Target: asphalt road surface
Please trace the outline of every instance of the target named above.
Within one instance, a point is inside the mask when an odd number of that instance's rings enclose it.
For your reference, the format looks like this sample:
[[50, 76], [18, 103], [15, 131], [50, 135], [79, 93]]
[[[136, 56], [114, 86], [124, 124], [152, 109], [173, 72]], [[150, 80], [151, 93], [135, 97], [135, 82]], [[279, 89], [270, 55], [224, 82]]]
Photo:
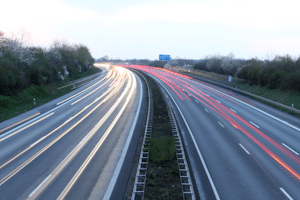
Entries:
[[158, 68], [152, 68], [144, 66], [123, 66], [134, 68], [145, 72], [154, 78], [163, 88], [171, 101], [181, 132], [196, 184], [195, 188], [202, 200], [220, 199], [225, 200], [241, 199], [246, 200], [268, 199], [272, 200], [293, 199], [300, 199], [300, 123], [299, 119], [256, 101], [242, 96], [207, 84], [173, 72]]
[[144, 114], [145, 94], [142, 83], [139, 78], [126, 68], [105, 66], [108, 70], [104, 69], [102, 75], [90, 83], [61, 98], [55, 100], [30, 112], [33, 115], [23, 122], [8, 129], [4, 129], [9, 124], [14, 125], [13, 120], [19, 121], [26, 117], [22, 116], [0, 124], [0, 199], [108, 199], [113, 196], [119, 199], [124, 196], [137, 145]]

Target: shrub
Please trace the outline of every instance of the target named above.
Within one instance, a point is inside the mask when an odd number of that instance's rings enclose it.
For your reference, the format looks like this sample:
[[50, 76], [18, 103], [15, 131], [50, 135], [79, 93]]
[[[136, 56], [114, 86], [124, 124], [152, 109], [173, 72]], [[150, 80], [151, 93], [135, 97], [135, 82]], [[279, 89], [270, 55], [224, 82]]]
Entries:
[[284, 74], [284, 71], [280, 70], [276, 69], [278, 70], [274, 70], [273, 74], [272, 72], [270, 76], [268, 76], [268, 83], [265, 85], [270, 89], [274, 89], [279, 88], [280, 84], [281, 84], [281, 80]]
[[282, 80], [280, 84], [280, 87], [282, 90], [287, 89], [292, 89], [297, 91], [300, 92], [300, 70], [296, 70], [298, 71], [292, 73], [286, 74], [282, 77]]
[[209, 71], [209, 69], [207, 67], [207, 61], [202, 61], [200, 62], [199, 62], [194, 65], [194, 69], [202, 70]]

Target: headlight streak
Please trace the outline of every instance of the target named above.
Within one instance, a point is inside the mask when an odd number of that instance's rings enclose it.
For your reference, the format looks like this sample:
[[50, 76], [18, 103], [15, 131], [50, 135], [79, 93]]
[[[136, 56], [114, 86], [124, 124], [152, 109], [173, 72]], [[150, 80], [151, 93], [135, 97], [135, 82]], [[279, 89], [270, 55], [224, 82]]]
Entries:
[[[35, 199], [39, 197], [45, 190], [69, 164], [81, 150], [95, 134], [103, 124], [110, 116], [113, 113], [120, 103], [125, 97], [132, 83], [132, 77], [130, 77], [129, 82], [126, 87], [124, 91], [118, 99], [104, 116], [99, 121], [87, 135], [84, 140], [81, 140], [81, 141], [65, 158], [53, 171], [48, 179], [38, 186], [38, 189], [34, 191], [36, 192], [30, 194], [30, 196], [26, 199]], [[71, 180], [77, 179], [79, 178], [78, 173], [82, 172], [88, 164], [95, 153], [95, 149], [97, 150], [102, 144], [110, 132], [112, 128], [111, 125], [108, 130], [101, 138], [97, 145], [93, 150], [80, 168], [75, 175], [75, 178]], [[68, 193], [71, 188], [70, 189], [70, 184], [75, 184], [76, 181], [71, 183], [67, 184], [66, 194]], [[124, 106], [123, 107], [119, 112], [117, 116], [118, 116], [123, 112]], [[112, 124], [116, 123], [115, 119]], [[133, 90], [133, 88], [130, 89]]]
[[[205, 105], [210, 108], [218, 114], [225, 119], [237, 129], [244, 133], [246, 135], [252, 140], [272, 158], [285, 169], [291, 174], [296, 177], [299, 182], [300, 180], [300, 174], [293, 169], [275, 154], [264, 145], [249, 132], [236, 121], [231, 117], [233, 117], [240, 121], [249, 127], [261, 136], [291, 159], [300, 166], [300, 159], [294, 154], [286, 148], [269, 137], [263, 133], [255, 127], [243, 119], [235, 113], [226, 107], [221, 104], [211, 97], [208, 96], [203, 92], [197, 88], [187, 82], [188, 80], [185, 81], [177, 78], [170, 75], [165, 74], [167, 70], [159, 68], [155, 68], [143, 66], [142, 67], [138, 66], [134, 66], [124, 66], [127, 67], [131, 67], [137, 69], [142, 70], [151, 74], [157, 77], [171, 88], [178, 96], [182, 101], [183, 99], [175, 89], [181, 91], [180, 87], [174, 87], [175, 83], [185, 87], [185, 91], [187, 92], [197, 100]], [[189, 90], [198, 96], [196, 96], [186, 90]], [[168, 77], [168, 79], [162, 76], [161, 74]], [[171, 73], [175, 75], [177, 73]], [[199, 99], [202, 98], [203, 100]]]
[[14, 132], [10, 134], [5, 137], [1, 138], [0, 141], [1, 142], [6, 139], [24, 130], [37, 123], [53, 115], [55, 112], [53, 112], [48, 115], [28, 125], [22, 128], [17, 131]]
[[100, 84], [103, 80], [104, 82], [104, 78], [102, 79], [101, 80], [97, 82], [85, 89], [80, 92], [79, 92], [72, 96], [56, 104], [57, 105], [59, 105], [77, 96], [91, 88], [97, 84]]
[[37, 116], [41, 114], [40, 113], [41, 112], [36, 113], [20, 121], [18, 121], [18, 122], [4, 128], [0, 130], [0, 133], [7, 130], [20, 124], [26, 121], [28, 121], [28, 120]]
[[83, 99], [90, 95], [102, 87], [109, 81], [111, 80], [109, 78], [107, 81], [98, 87], [94, 89], [94, 90], [82, 97], [71, 104], [72, 105], [73, 105], [77, 103]]
[[[45, 147], [38, 152], [22, 164], [0, 180], [0, 186], [2, 185], [12, 177], [31, 162], [37, 157], [45, 151], [60, 139], [74, 128], [82, 121], [101, 105], [109, 99], [115, 92], [119, 90], [119, 89], [122, 85], [122, 82], [121, 84], [112, 91], [111, 92], [112, 89], [109, 90], [102, 94], [98, 99], [94, 101], [83, 109], [68, 120], [40, 139], [39, 138], [39, 142], [41, 142], [58, 130], [68, 123], [73, 119], [79, 115], [91, 106], [101, 98], [105, 96], [108, 92], [110, 94], [107, 96], [97, 105], [88, 113], [82, 118], [73, 125], [67, 130], [59, 136], [56, 138]], [[31, 145], [21, 152], [0, 166], [0, 170], [1, 169], [6, 166], [20, 156], [38, 144], [36, 141], [35, 143]], [[54, 112], [50, 114], [50, 115], [54, 114]]]
[[[137, 85], [136, 80], [131, 72], [127, 72], [126, 70], [127, 75], [130, 77], [130, 81], [128, 84], [128, 86], [132, 86], [129, 88], [131, 88], [130, 92], [126, 99], [126, 101], [122, 107], [118, 114], [104, 134], [102, 138], [99, 141], [86, 159], [81, 166], [77, 171], [73, 177], [69, 182], [68, 184], [61, 193], [57, 199], [57, 200], [61, 200], [66, 198], [66, 197], [69, 193], [79, 178], [99, 149], [102, 145], [105, 140], [110, 133], [113, 128], [121, 116], [128, 104], [130, 100]], [[134, 81], [131, 80], [133, 79]]]

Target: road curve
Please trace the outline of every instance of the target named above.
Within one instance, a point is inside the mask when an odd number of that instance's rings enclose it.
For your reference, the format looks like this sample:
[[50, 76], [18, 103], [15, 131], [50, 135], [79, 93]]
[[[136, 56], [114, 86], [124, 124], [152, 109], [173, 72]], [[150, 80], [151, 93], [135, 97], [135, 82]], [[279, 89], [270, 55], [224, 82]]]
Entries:
[[136, 128], [141, 128], [144, 112], [145, 95], [142, 83], [139, 78], [127, 69], [116, 67], [106, 66], [107, 71], [98, 79], [66, 96], [62, 97], [43, 107], [37, 109], [37, 115], [17, 125], [9, 130], [2, 132], [0, 136], [0, 191], [1, 199], [109, 199], [113, 194], [115, 185], [124, 185], [119, 189], [121, 197], [125, 192], [129, 176], [119, 176], [122, 171], [130, 172], [132, 161], [140, 131]]
[[143, 71], [154, 78], [166, 92], [170, 100], [178, 122], [195, 180], [195, 186], [202, 200], [207, 199], [220, 199], [224, 200], [241, 199], [248, 200], [259, 199], [300, 199], [300, 120], [294, 117], [256, 101], [193, 79], [183, 75], [163, 69], [144, 66], [131, 65], [125, 66]]

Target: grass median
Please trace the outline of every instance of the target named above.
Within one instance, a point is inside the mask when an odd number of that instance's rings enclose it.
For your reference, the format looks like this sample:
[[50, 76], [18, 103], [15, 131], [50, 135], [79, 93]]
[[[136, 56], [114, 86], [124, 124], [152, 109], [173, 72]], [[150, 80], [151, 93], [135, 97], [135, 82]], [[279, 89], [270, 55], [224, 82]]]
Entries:
[[151, 139], [147, 140], [150, 145], [149, 158], [145, 191], [145, 200], [150, 199], [170, 199], [168, 200], [177, 199], [181, 199], [183, 198], [180, 179], [179, 172], [176, 155], [176, 150], [175, 143], [171, 128], [170, 121], [165, 103], [160, 89], [154, 80], [146, 76], [150, 88], [151, 88], [153, 96], [153, 125]]

